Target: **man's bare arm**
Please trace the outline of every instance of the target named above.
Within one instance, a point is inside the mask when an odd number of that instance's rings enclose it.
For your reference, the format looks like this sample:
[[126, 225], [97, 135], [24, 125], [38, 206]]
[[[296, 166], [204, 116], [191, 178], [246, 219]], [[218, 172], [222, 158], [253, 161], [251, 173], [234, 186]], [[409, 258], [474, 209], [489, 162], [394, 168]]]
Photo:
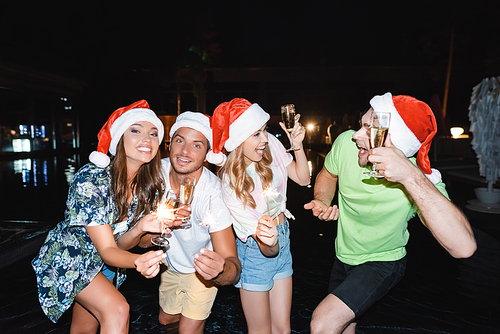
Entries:
[[312, 210], [314, 216], [315, 216], [322, 220], [334, 220], [338, 219], [339, 211], [336, 205], [332, 206], [330, 205], [334, 197], [337, 185], [338, 176], [331, 173], [323, 166], [323, 167], [319, 174], [317, 175], [314, 188], [314, 200], [304, 205], [305, 209]]
[[398, 149], [392, 145], [389, 134], [384, 147], [372, 150], [369, 160], [377, 163], [377, 168], [389, 181], [403, 184], [421, 212], [420, 216], [422, 221], [429, 229], [440, 244], [455, 258], [466, 258], [471, 256], [475, 251], [477, 246], [472, 229], [467, 219], [461, 211], [437, 189], [421, 170], [420, 168], [416, 166]]
[[241, 271], [241, 264], [238, 258], [235, 237], [231, 226], [223, 230], [211, 233], [210, 234], [214, 252], [207, 249], [202, 249], [199, 254], [195, 257], [195, 270], [207, 280], [212, 280], [219, 285], [228, 285], [238, 283]]

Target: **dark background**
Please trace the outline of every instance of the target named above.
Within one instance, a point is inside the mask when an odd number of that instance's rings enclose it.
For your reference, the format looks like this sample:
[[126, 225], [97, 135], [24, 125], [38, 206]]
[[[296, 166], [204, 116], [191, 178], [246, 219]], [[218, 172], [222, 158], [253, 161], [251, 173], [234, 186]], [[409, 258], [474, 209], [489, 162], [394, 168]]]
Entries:
[[[312, 98], [316, 108], [341, 114], [367, 109], [372, 92], [412, 95], [428, 103], [435, 93], [443, 102], [452, 35], [453, 47], [447, 114], [451, 125], [468, 125], [468, 108], [473, 87], [484, 78], [500, 75], [499, 1], [315, 1], [154, 1], [130, 2], [117, 1], [85, 2], [81, 1], [49, 2], [5, 1], [0, 4], [0, 59], [81, 80], [86, 83], [80, 102], [80, 110], [90, 117], [81, 117], [84, 127], [86, 119], [94, 134], [114, 109], [143, 98], [148, 100], [153, 110], [162, 113], [175, 113], [173, 97], [163, 94], [175, 84], [175, 71], [181, 67], [199, 71], [212, 68], [259, 68], [264, 67], [293, 68], [343, 68], [363, 72], [369, 68], [415, 68], [424, 81], [408, 76], [379, 87], [353, 77], [348, 80], [332, 80], [328, 90]], [[206, 108], [209, 115], [220, 101], [209, 100]]]

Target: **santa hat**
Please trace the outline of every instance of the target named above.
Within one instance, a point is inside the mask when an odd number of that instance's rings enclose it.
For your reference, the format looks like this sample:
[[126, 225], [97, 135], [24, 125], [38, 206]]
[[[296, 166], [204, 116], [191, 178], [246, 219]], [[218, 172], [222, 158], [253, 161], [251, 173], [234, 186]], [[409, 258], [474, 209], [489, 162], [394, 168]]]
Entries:
[[89, 157], [89, 160], [99, 167], [103, 168], [109, 165], [110, 160], [107, 154], [108, 152], [112, 155], [116, 155], [116, 147], [122, 135], [132, 124], [143, 121], [148, 121], [158, 128], [158, 136], [160, 143], [163, 139], [164, 133], [164, 128], [163, 124], [153, 111], [149, 109], [148, 103], [143, 99], [128, 106], [117, 109], [111, 115], [101, 129], [98, 135], [99, 142], [97, 148], [97, 150], [92, 152]]
[[220, 104], [215, 110], [210, 122], [211, 124], [213, 140], [212, 150], [207, 155], [207, 160], [216, 165], [221, 166], [225, 163], [226, 157], [222, 151], [224, 147], [229, 152], [234, 150], [252, 134], [269, 121], [270, 115], [263, 110], [258, 104], [251, 104], [248, 100], [241, 98], [236, 98], [230, 101]]
[[172, 138], [175, 133], [179, 128], [184, 127], [190, 128], [198, 131], [202, 133], [207, 139], [211, 147], [212, 145], [212, 130], [210, 127], [210, 116], [197, 112], [185, 111], [176, 118], [176, 122], [172, 126], [168, 135]]
[[380, 96], [376, 96], [371, 99], [370, 104], [376, 113], [387, 111], [391, 112], [391, 121], [389, 131], [393, 145], [402, 151], [408, 158], [418, 152], [416, 159], [417, 164], [430, 180], [435, 184], [441, 180], [441, 175], [439, 171], [435, 169], [431, 169], [428, 153], [431, 146], [432, 140], [437, 131], [436, 121], [433, 112], [427, 104], [410, 96], [400, 95], [393, 97], [390, 92]]

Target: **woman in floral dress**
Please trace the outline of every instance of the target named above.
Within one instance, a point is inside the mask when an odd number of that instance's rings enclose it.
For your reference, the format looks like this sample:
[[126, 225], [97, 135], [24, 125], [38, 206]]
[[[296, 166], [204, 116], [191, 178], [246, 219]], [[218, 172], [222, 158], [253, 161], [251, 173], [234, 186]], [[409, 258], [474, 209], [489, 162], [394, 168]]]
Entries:
[[[37, 278], [39, 300], [43, 310], [51, 321], [57, 322], [64, 312], [74, 304], [71, 332], [96, 332], [99, 325], [101, 333], [128, 333], [129, 315], [129, 306], [125, 298], [111, 282], [116, 278], [117, 288], [125, 280], [124, 271], [115, 268], [134, 268], [147, 278], [153, 277], [159, 273], [159, 263], [165, 255], [162, 251], [151, 251], [141, 255], [125, 251], [139, 242], [140, 236], [147, 232], [159, 233], [159, 225], [151, 211], [155, 208], [157, 200], [163, 193], [159, 147], [164, 131], [162, 123], [143, 99], [129, 106], [118, 109], [110, 117], [99, 133], [98, 150], [90, 155], [90, 163], [82, 167], [76, 174], [70, 186], [64, 220], [50, 231], [38, 255], [32, 262]], [[113, 156], [110, 162], [108, 151]]]

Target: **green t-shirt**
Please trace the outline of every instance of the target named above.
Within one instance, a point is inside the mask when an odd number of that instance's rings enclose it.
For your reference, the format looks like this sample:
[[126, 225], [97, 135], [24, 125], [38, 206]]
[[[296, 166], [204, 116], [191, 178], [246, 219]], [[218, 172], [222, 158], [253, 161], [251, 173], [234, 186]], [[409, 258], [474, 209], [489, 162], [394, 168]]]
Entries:
[[[338, 176], [339, 204], [340, 215], [338, 221], [338, 230], [335, 244], [337, 257], [346, 264], [357, 265], [369, 261], [393, 261], [403, 258], [406, 254], [405, 247], [409, 238], [407, 223], [415, 214], [417, 209], [408, 193], [402, 184], [388, 181], [384, 178], [378, 179], [368, 177], [362, 174], [372, 166], [360, 167], [358, 163], [358, 148], [352, 138], [354, 131], [350, 130], [338, 136], [325, 159], [325, 167], [331, 173]], [[448, 197], [444, 184], [440, 181], [436, 186], [441, 193]], [[410, 159], [415, 165], [415, 158]]]

